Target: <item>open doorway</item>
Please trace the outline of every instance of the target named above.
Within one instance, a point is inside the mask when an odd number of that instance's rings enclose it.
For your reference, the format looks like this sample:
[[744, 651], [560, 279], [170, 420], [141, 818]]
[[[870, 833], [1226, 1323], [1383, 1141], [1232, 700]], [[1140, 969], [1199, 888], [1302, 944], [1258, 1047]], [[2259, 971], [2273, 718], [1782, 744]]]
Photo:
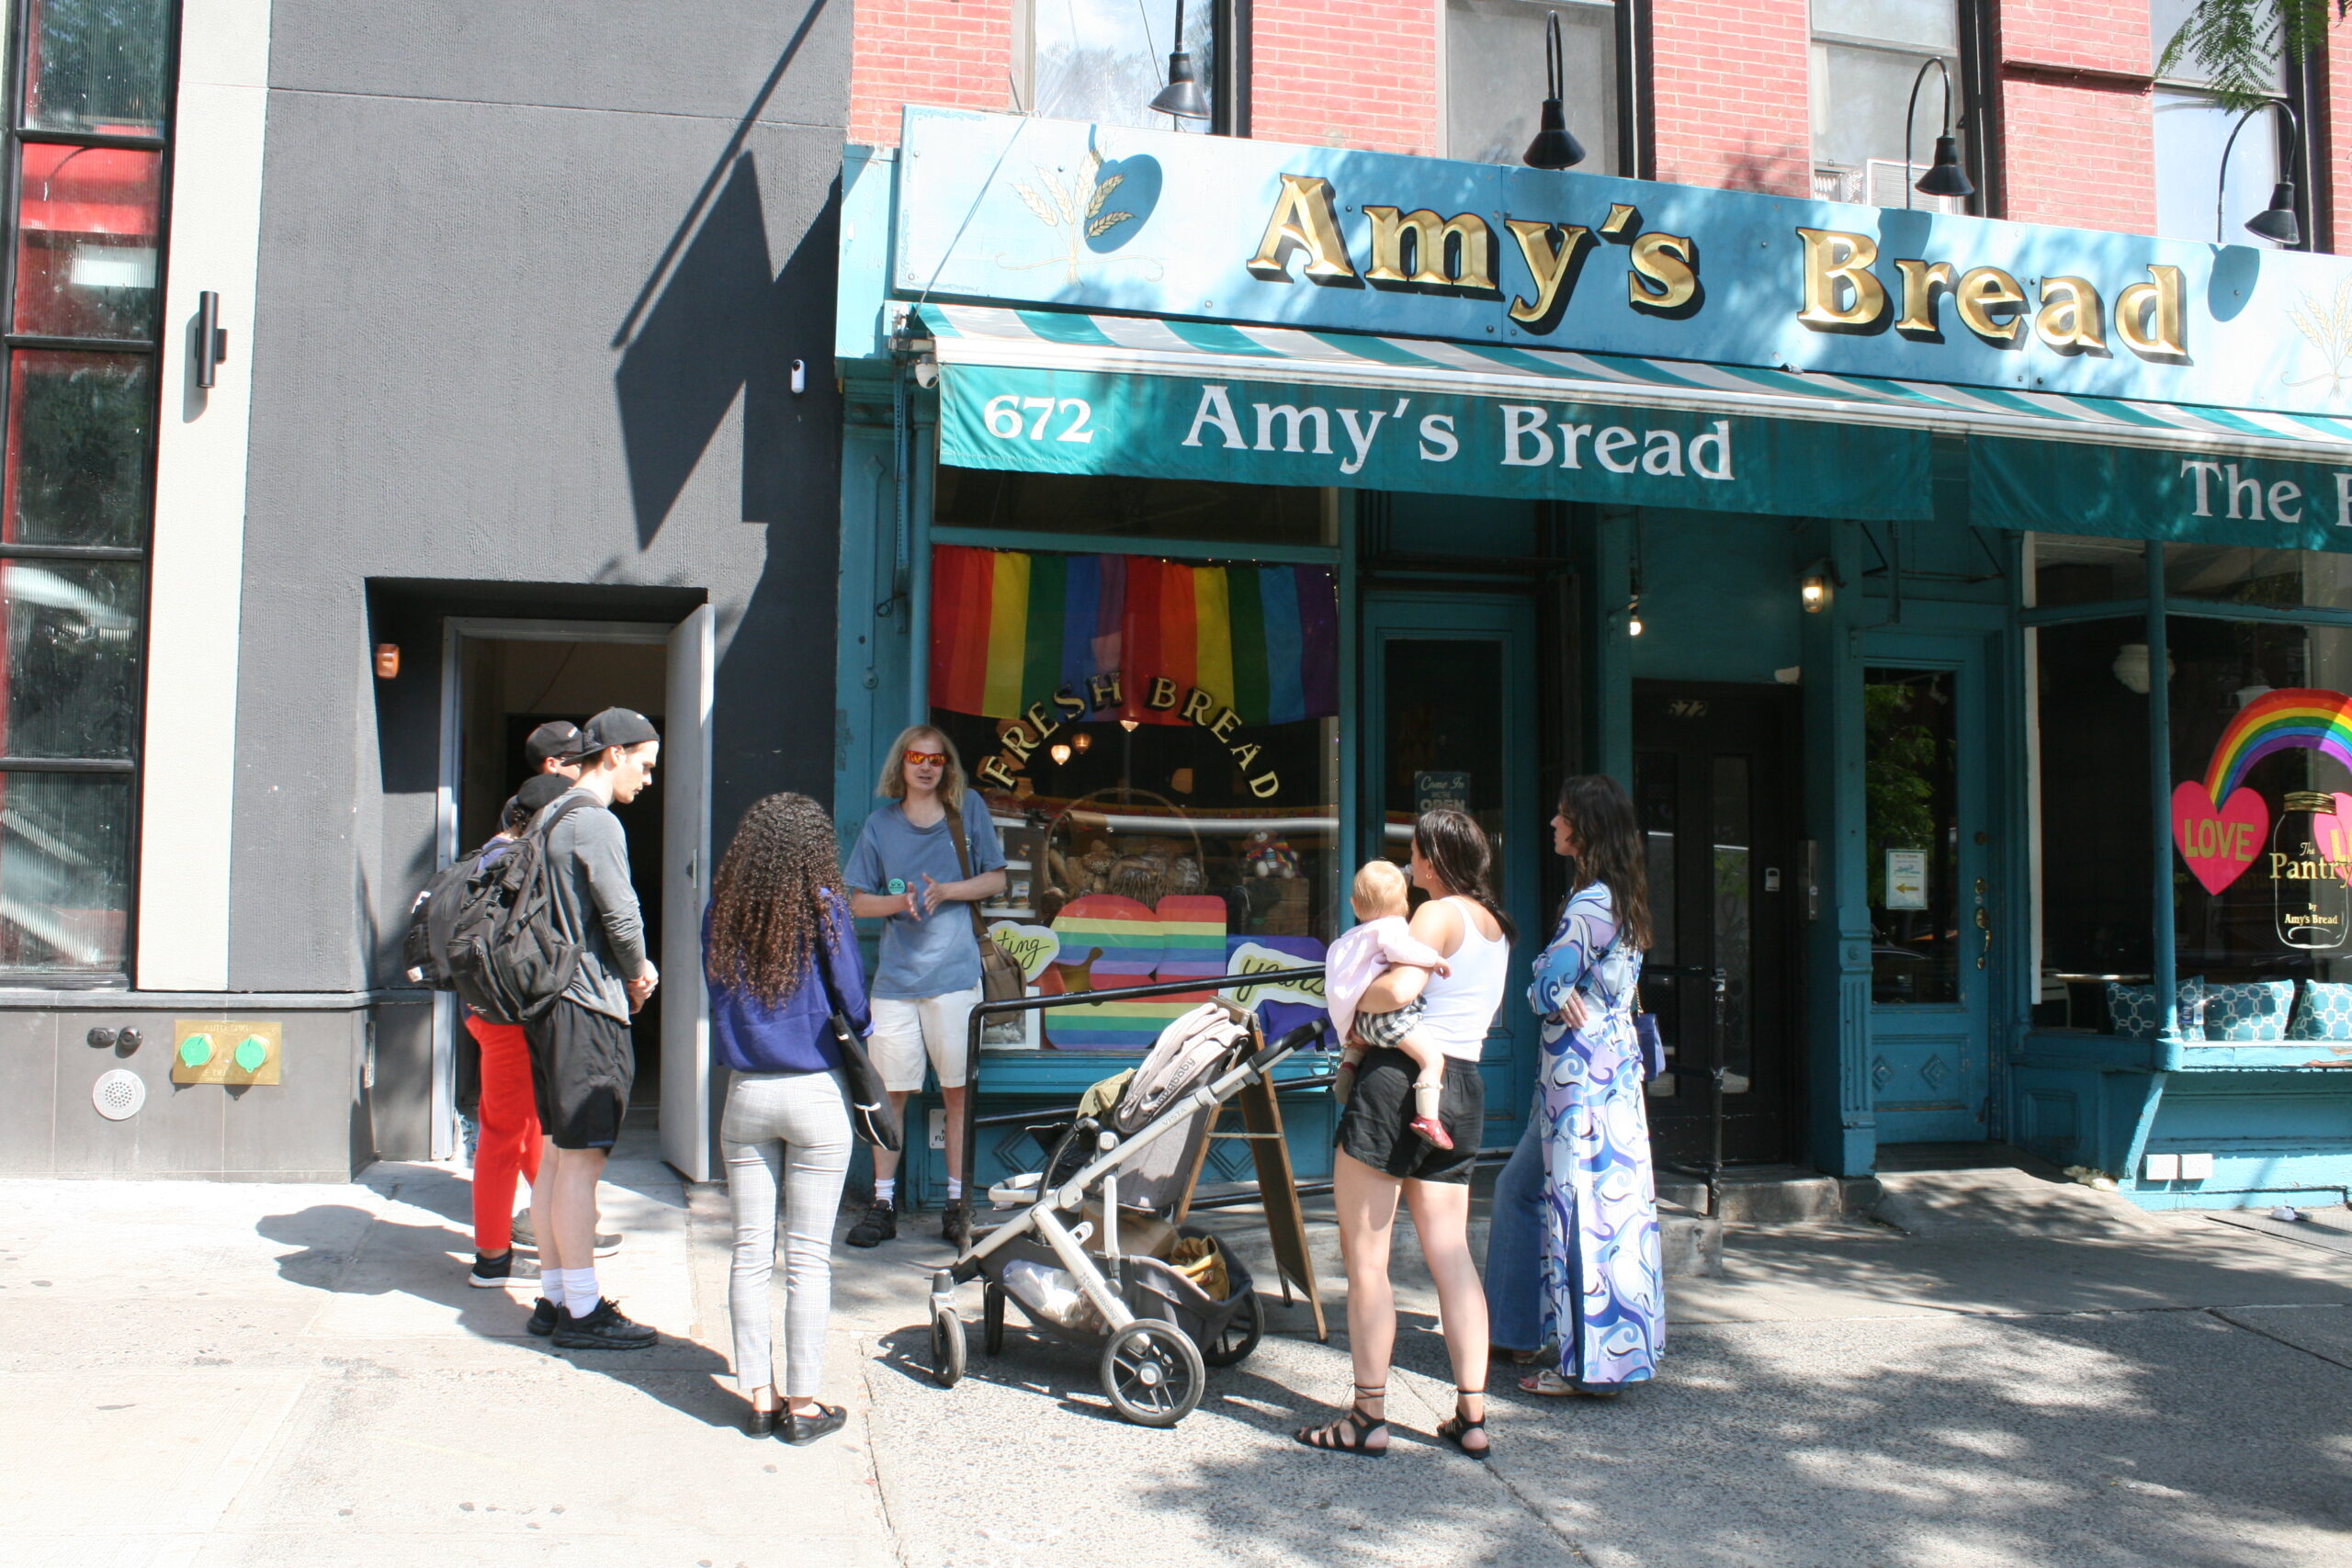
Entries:
[[[676, 624], [452, 619], [446, 623], [441, 856], [445, 862], [492, 835], [504, 803], [526, 776], [526, 741], [532, 728], [553, 718], [579, 724], [604, 707], [624, 706], [646, 715], [664, 742], [653, 782], [634, 802], [614, 807], [627, 838], [631, 874], [644, 921], [646, 944], [666, 983], [631, 1022], [637, 1074], [618, 1157], [664, 1158], [695, 1180], [710, 1176], [706, 1009], [698, 972], [698, 921], [708, 862], [707, 748], [710, 707], [711, 615], [707, 606]], [[461, 1030], [451, 1007], [435, 1040], [441, 1080], [454, 1096]]]

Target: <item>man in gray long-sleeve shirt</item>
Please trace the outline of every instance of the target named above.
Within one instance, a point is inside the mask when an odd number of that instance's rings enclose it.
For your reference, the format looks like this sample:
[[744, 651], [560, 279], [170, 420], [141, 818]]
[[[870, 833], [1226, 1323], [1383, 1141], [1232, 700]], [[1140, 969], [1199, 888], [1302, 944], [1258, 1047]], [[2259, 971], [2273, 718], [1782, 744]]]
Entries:
[[630, 879], [625, 834], [609, 805], [632, 801], [650, 781], [659, 752], [658, 733], [642, 715], [614, 707], [594, 716], [583, 730], [583, 763], [577, 785], [547, 807], [534, 827], [548, 833], [547, 857], [554, 890], [553, 923], [561, 936], [579, 946], [580, 961], [566, 988], [542, 1017], [526, 1024], [539, 1117], [547, 1140], [533, 1195], [533, 1227], [540, 1241], [542, 1279], [554, 1313], [553, 1342], [564, 1348], [639, 1348], [653, 1343], [654, 1330], [627, 1319], [597, 1286], [594, 1260], [597, 1184], [626, 1113], [635, 1067], [628, 1020], [652, 992], [659, 976], [646, 952], [639, 907]]

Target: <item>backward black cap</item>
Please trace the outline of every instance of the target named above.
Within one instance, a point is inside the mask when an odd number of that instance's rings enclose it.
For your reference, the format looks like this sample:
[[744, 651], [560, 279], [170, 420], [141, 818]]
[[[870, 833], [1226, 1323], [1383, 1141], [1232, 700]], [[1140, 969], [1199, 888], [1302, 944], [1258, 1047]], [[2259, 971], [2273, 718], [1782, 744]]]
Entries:
[[643, 715], [625, 708], [610, 707], [592, 716], [582, 730], [582, 753], [594, 753], [614, 746], [629, 747], [660, 739], [659, 732]]

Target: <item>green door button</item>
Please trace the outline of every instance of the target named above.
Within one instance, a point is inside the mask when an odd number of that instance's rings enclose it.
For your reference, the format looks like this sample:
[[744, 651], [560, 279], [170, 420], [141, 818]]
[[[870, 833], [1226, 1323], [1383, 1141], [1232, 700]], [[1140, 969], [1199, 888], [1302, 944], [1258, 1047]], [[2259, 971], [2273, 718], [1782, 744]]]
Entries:
[[178, 1054], [180, 1061], [188, 1068], [199, 1068], [208, 1064], [212, 1056], [212, 1039], [207, 1034], [198, 1032], [187, 1036], [180, 1044]]
[[267, 1060], [267, 1048], [264, 1040], [256, 1035], [248, 1035], [240, 1042], [235, 1050], [233, 1059], [238, 1069], [248, 1074], [255, 1073]]

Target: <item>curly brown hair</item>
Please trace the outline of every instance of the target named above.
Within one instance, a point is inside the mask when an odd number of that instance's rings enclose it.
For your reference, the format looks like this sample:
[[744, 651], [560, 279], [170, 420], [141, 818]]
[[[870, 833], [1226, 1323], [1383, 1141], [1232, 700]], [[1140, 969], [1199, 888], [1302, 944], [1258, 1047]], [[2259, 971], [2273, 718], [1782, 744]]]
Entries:
[[804, 794], [776, 793], [759, 800], [746, 812], [716, 872], [705, 963], [711, 982], [749, 993], [771, 1007], [782, 1002], [797, 987], [820, 943], [829, 940], [828, 893], [843, 899], [834, 827], [823, 807]]

